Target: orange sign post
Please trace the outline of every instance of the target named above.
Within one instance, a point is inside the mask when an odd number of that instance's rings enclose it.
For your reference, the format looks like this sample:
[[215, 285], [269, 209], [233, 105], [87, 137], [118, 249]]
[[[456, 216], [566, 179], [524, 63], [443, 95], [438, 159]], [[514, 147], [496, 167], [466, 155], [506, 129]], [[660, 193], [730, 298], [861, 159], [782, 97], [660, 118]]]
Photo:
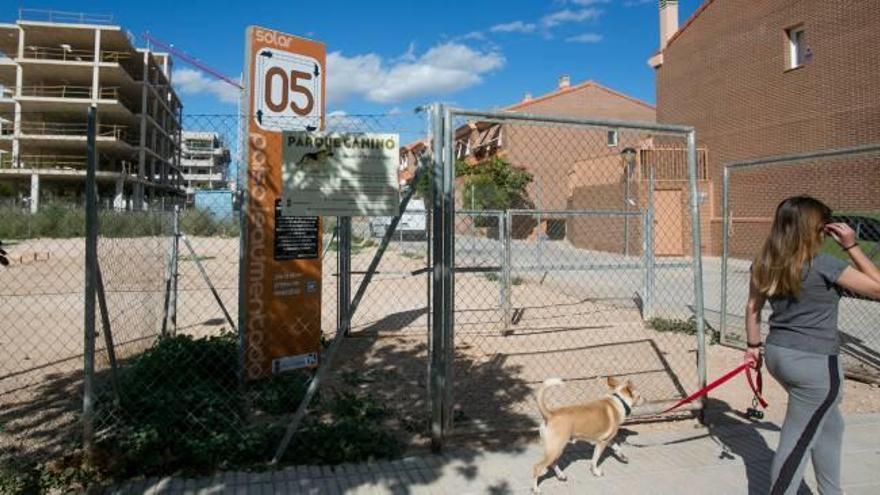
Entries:
[[243, 335], [245, 378], [256, 379], [293, 369], [317, 366], [320, 348], [322, 271], [321, 253], [322, 238], [320, 217], [284, 216], [281, 207], [282, 181], [282, 131], [323, 129], [326, 48], [322, 43], [259, 27], [248, 27], [246, 38], [246, 151], [246, 215], [241, 290], [241, 326]]

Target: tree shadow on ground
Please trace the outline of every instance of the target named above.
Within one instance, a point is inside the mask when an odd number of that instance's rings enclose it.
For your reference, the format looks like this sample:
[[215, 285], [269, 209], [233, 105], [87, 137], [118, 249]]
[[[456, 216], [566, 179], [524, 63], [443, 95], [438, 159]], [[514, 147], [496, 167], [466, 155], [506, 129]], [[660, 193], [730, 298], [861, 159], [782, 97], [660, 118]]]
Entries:
[[[407, 494], [417, 487], [427, 485], [439, 479], [445, 470], [453, 469], [470, 481], [481, 480], [480, 459], [489, 451], [512, 453], [522, 452], [535, 438], [534, 433], [450, 436], [443, 455], [430, 455], [430, 422], [428, 392], [428, 331], [415, 331], [411, 325], [425, 310], [415, 310], [389, 316], [370, 326], [368, 330], [353, 332], [345, 338], [322, 387], [321, 400], [339, 393], [352, 393], [371, 398], [391, 412], [387, 416], [377, 419], [385, 430], [392, 432], [408, 447], [404, 455], [428, 459], [407, 475], [398, 469], [391, 471], [379, 469], [374, 465], [361, 476], [352, 476], [352, 465], [313, 467], [318, 473], [344, 484], [343, 492], [368, 485], [381, 484], [393, 493]], [[515, 425], [534, 424], [533, 419], [517, 411], [514, 406], [530, 398], [533, 389], [510, 367], [500, 367], [492, 360], [480, 362], [465, 356], [456, 356], [455, 369], [466, 369], [470, 380], [476, 380], [495, 391], [484, 396], [482, 406], [493, 410], [499, 423]], [[246, 481], [238, 477], [221, 474], [186, 482], [196, 491], [250, 490], [255, 479], [272, 481], [293, 469], [279, 466], [279, 470], [250, 476]], [[488, 493], [507, 494], [513, 491], [509, 485], [499, 482], [485, 488]], [[142, 489], [157, 488], [169, 480], [148, 480]], [[296, 474], [298, 479], [317, 479], [321, 476]], [[291, 449], [297, 441], [297, 435], [293, 436]], [[391, 464], [408, 462], [406, 458]]]
[[46, 459], [65, 453], [72, 447], [76, 447], [81, 438], [81, 428], [80, 417], [82, 410], [82, 371], [63, 373], [49, 373], [37, 384], [4, 394], [2, 398], [3, 406], [0, 411], [0, 462], [8, 462], [7, 456], [24, 456], [34, 459]]

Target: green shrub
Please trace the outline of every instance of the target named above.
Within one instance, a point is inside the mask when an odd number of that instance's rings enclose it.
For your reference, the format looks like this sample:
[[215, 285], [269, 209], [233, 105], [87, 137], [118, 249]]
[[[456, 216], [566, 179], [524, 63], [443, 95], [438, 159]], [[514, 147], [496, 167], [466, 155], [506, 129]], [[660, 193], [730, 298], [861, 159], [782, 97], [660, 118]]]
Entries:
[[[233, 334], [199, 339], [180, 335], [164, 338], [124, 369], [119, 378], [121, 397], [117, 404], [109, 389], [99, 401], [99, 418], [114, 418], [116, 422], [100, 446], [107, 462], [101, 468], [109, 476], [161, 475], [178, 473], [193, 474], [210, 470], [261, 466], [270, 458], [283, 435], [286, 416], [297, 408], [304, 394], [309, 378], [305, 373], [282, 375], [240, 386], [237, 379], [238, 359], [237, 340]], [[342, 391], [327, 400], [317, 397], [283, 461], [300, 464], [354, 462], [399, 456], [403, 449], [401, 441], [383, 428], [383, 421], [391, 415], [370, 397]]]
[[[648, 325], [655, 330], [659, 332], [681, 333], [687, 335], [696, 335], [697, 331], [696, 324], [696, 318], [692, 316], [687, 320], [662, 318], [656, 317], [648, 320]], [[704, 328], [710, 344], [716, 344], [720, 342], [720, 333], [707, 323], [709, 322], [704, 322]]]

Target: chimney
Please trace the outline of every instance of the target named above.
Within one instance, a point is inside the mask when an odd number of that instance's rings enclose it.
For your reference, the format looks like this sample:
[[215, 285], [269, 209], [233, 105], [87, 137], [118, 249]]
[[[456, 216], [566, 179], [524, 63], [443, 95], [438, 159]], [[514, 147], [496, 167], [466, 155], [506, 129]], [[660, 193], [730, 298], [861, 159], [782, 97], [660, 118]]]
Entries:
[[532, 100], [533, 98], [531, 93], [530, 92], [526, 92], [523, 97], [522, 102], [527, 102]]
[[679, 25], [678, 0], [659, 0], [660, 37], [660, 50], [662, 51], [666, 46], [670, 38], [678, 31]]
[[562, 90], [567, 88], [570, 87], [570, 76], [566, 74], [564, 74], [559, 77], [558, 82], [558, 89]]

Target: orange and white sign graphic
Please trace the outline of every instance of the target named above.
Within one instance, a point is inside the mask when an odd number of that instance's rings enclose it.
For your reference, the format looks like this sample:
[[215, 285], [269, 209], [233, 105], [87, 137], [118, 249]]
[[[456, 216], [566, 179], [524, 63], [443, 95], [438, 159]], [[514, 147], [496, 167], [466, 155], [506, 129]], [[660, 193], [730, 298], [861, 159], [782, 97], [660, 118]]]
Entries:
[[320, 348], [322, 270], [321, 255], [322, 236], [320, 217], [285, 216], [281, 210], [282, 174], [282, 130], [319, 130], [323, 127], [326, 50], [322, 43], [259, 27], [251, 26], [246, 33], [246, 57], [247, 173], [247, 214], [243, 280], [244, 299], [243, 328], [245, 339], [245, 370], [247, 379], [256, 379], [292, 369], [317, 366]]

